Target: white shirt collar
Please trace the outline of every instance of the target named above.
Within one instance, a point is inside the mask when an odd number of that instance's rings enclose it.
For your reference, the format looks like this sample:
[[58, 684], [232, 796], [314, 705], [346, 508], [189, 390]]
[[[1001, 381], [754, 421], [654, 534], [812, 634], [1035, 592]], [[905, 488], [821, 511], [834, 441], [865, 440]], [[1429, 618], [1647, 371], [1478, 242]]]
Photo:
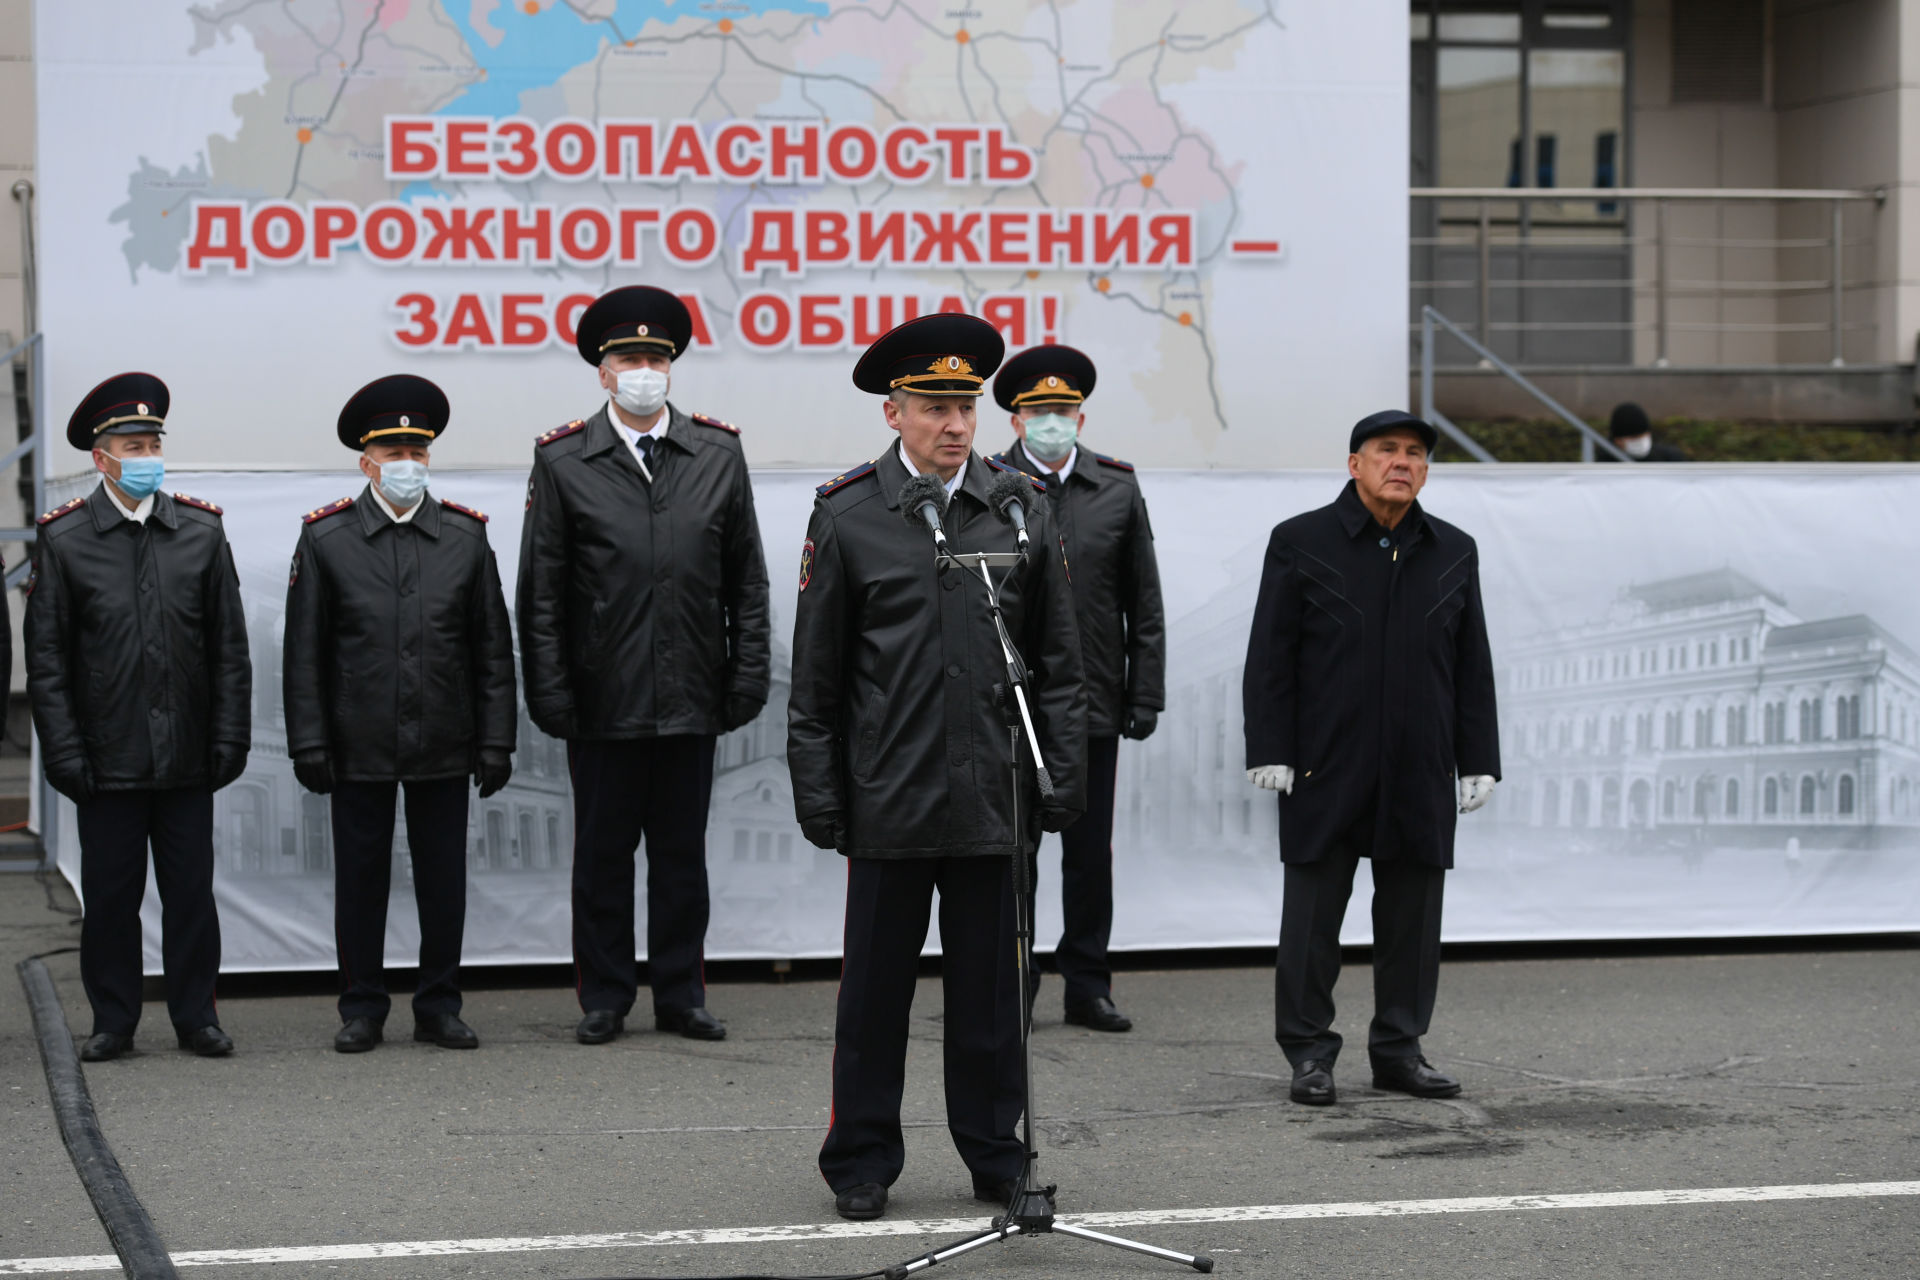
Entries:
[[[943, 482], [949, 500], [964, 480], [966, 473], [966, 462], [961, 465], [952, 480]], [[898, 444], [899, 458], [910, 474], [938, 474], [936, 473], [920, 473], [904, 450], [904, 440]]]
[[140, 500], [133, 508], [129, 509], [122, 503], [112, 487], [103, 480], [102, 487], [116, 508], [128, 519], [143, 526], [154, 509], [155, 498], [151, 494]]
[[[1063, 484], [1072, 473], [1077, 459], [1077, 442], [1071, 449], [1065, 461], [1056, 474]], [[1049, 467], [1026, 448], [1025, 440], [1021, 440], [1021, 450], [1044, 471], [1052, 471]]]
[[369, 484], [369, 491], [380, 506], [396, 524], [409, 524], [429, 499], [424, 493], [419, 501], [403, 513], [397, 512], [393, 506], [380, 491], [377, 484]]
[[663, 409], [653, 427], [648, 432], [641, 432], [626, 425], [619, 415], [615, 405], [610, 397], [607, 411], [609, 420], [614, 426], [643, 470], [651, 477], [651, 470], [641, 452], [639, 440], [644, 436], [653, 440], [657, 444], [664, 439], [671, 421], [671, 409]]

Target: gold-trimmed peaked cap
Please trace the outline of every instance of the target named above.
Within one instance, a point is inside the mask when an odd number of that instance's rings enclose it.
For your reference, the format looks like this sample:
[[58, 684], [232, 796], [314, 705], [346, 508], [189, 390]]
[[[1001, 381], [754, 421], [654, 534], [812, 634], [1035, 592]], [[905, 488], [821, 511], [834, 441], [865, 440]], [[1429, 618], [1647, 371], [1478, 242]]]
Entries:
[[67, 438], [73, 447], [91, 452], [101, 436], [145, 433], [164, 434], [164, 420], [170, 405], [170, 392], [158, 376], [142, 372], [125, 372], [106, 379], [87, 394], [71, 416], [67, 429]]
[[998, 368], [1006, 350], [1002, 337], [992, 325], [978, 317], [956, 313], [940, 313], [911, 319], [882, 336], [862, 355], [853, 372], [853, 381], [861, 391], [884, 396], [897, 389], [924, 395], [978, 396], [984, 392], [986, 379]]
[[405, 373], [378, 378], [356, 391], [340, 412], [337, 425], [340, 442], [358, 453], [371, 444], [430, 444], [446, 429], [450, 416], [449, 402], [439, 386], [424, 378]]
[[607, 355], [629, 350], [664, 354], [671, 360], [684, 353], [692, 336], [693, 324], [691, 314], [679, 297], [663, 289], [640, 285], [617, 288], [598, 297], [581, 315], [576, 327], [576, 347], [582, 359], [598, 367]]
[[993, 391], [996, 402], [1003, 409], [1016, 412], [1022, 405], [1047, 403], [1078, 404], [1091, 396], [1096, 380], [1096, 369], [1090, 358], [1075, 348], [1058, 344], [1044, 344], [1029, 348], [1008, 360], [994, 380]]

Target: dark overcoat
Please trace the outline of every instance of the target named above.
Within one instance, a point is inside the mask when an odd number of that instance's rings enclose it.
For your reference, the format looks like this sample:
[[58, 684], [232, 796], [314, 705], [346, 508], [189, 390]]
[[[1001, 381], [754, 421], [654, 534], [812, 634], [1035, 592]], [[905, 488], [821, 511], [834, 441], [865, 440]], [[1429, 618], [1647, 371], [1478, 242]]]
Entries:
[[[1023, 832], [1014, 827], [1007, 718], [994, 693], [1006, 680], [1005, 665], [982, 585], [957, 567], [938, 567], [929, 531], [908, 526], [897, 501], [909, 473], [892, 443], [876, 461], [820, 487], [803, 553], [794, 636], [787, 756], [798, 819], [844, 814], [847, 854], [860, 858], [906, 858], [1010, 854], [1035, 838], [1029, 817], [1040, 803], [1031, 771], [1021, 770]], [[1018, 567], [994, 571], [1005, 625], [1030, 670], [1032, 717], [1055, 792], [1047, 807], [1064, 816], [1085, 808], [1086, 698], [1071, 589], [1046, 498], [1038, 491], [1027, 507], [1032, 550]], [[987, 505], [993, 471], [975, 455], [945, 513], [944, 531], [954, 551], [1012, 552], [1016, 538]]]
[[1336, 502], [1280, 523], [1270, 537], [1244, 670], [1243, 701], [1248, 768], [1286, 764], [1296, 770], [1292, 793], [1279, 795], [1281, 854], [1286, 863], [1314, 862], [1370, 811], [1375, 818], [1374, 857], [1406, 857], [1431, 866], [1452, 867], [1457, 806], [1455, 776], [1500, 775], [1493, 668], [1481, 599], [1476, 542], [1466, 533], [1413, 505], [1393, 539], [1398, 553], [1379, 546], [1382, 535], [1350, 482]]

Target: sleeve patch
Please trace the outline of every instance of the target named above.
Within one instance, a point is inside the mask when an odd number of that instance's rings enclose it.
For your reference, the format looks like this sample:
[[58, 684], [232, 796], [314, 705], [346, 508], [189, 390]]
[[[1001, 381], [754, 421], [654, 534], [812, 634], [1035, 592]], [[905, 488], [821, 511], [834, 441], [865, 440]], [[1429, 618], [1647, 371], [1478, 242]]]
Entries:
[[812, 539], [808, 539], [804, 542], [800, 562], [799, 588], [803, 593], [810, 583], [815, 557], [815, 545]]
[[732, 424], [704, 414], [691, 414], [691, 420], [698, 424], [726, 431], [736, 436], [740, 434], [740, 429]]
[[301, 554], [297, 547], [292, 556], [289, 578], [289, 588], [297, 584], [300, 568]]
[[36, 525], [45, 525], [77, 510], [84, 505], [85, 499], [81, 497], [76, 497], [58, 507], [39, 516], [36, 521]]
[[543, 434], [537, 438], [536, 444], [540, 446], [546, 445], [576, 433], [585, 427], [585, 420], [575, 420], [562, 426], [553, 429]]
[[176, 492], [171, 495], [175, 501], [217, 515], [223, 515], [223, 509], [216, 504], [185, 494]]
[[353, 497], [344, 497], [307, 513], [303, 518], [303, 523], [311, 524], [330, 516], [346, 510], [352, 506], [354, 501]]
[[459, 503], [441, 499], [442, 507], [485, 523], [489, 523], [489, 517], [477, 510]]

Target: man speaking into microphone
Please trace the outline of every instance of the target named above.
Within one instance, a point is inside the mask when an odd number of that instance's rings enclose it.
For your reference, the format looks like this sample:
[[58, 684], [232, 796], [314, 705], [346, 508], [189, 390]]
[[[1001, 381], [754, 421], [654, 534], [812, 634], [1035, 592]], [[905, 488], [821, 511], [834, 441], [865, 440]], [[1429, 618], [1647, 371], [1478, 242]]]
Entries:
[[1028, 551], [1016, 567], [995, 572], [1002, 617], [1028, 671], [1027, 698], [1052, 794], [1045, 796], [1023, 747], [1016, 826], [1006, 664], [978, 572], [940, 559], [943, 550], [1012, 552], [1019, 544], [991, 490], [994, 473], [972, 452], [976, 400], [1005, 350], [997, 331], [976, 317], [943, 313], [908, 321], [868, 348], [853, 373], [856, 387], [879, 396], [892, 437], [878, 457], [819, 488], [801, 558], [787, 749], [798, 818], [809, 841], [850, 857], [843, 971], [836, 1018], [832, 1119], [818, 1162], [844, 1218], [880, 1218], [905, 1161], [900, 1115], [910, 1010], [935, 889], [939, 894], [948, 1126], [979, 1199], [1005, 1205], [1023, 1168], [1024, 1150], [1015, 1133], [1023, 1102], [1011, 858], [1075, 819], [1084, 807], [1085, 695], [1071, 592], [1056, 530], [1039, 491], [1023, 480]]

